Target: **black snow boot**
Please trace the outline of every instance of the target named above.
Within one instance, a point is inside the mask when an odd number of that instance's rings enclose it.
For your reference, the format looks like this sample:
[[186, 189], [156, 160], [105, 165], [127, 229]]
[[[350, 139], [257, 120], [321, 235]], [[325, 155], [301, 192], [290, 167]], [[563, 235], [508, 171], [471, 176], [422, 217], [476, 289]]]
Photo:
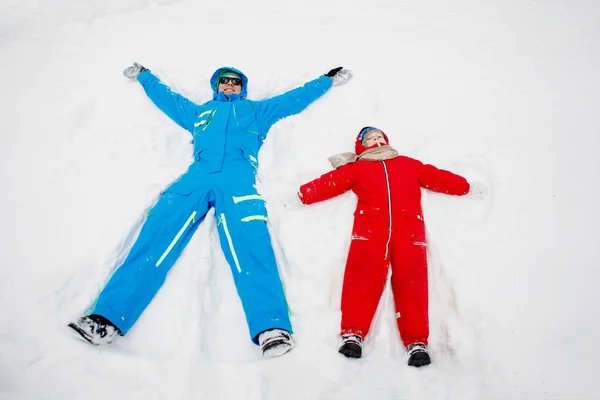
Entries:
[[410, 366], [419, 367], [429, 365], [431, 361], [428, 350], [426, 345], [422, 343], [414, 343], [407, 346], [408, 365]]
[[111, 343], [117, 335], [121, 335], [120, 330], [109, 321], [109, 320], [102, 316], [97, 314], [92, 314], [92, 315], [80, 317], [74, 322], [68, 324], [68, 327], [78, 334], [78, 338], [95, 345], [107, 345]]
[[341, 345], [338, 352], [349, 358], [361, 358], [362, 354], [362, 343], [363, 339], [359, 336], [354, 334], [346, 334], [341, 336]]

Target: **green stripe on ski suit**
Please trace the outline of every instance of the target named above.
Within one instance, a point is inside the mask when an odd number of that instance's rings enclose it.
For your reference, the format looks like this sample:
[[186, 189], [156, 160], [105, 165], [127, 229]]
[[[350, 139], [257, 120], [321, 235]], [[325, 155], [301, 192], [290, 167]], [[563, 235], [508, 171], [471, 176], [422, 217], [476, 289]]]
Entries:
[[256, 220], [262, 220], [266, 222], [268, 221], [268, 220], [267, 216], [261, 215], [251, 215], [253, 216], [248, 216], [241, 219], [242, 222], [248, 222]]
[[250, 194], [252, 195], [237, 196], [233, 196], [233, 200], [236, 204], [243, 201], [254, 200], [263, 200], [262, 196], [258, 194]]
[[184, 225], [179, 231], [173, 240], [157, 262], [155, 266], [159, 268], [160, 265], [172, 250], [180, 238], [188, 227], [192, 222], [195, 222], [196, 211], [193, 211], [192, 213]]
[[225, 216], [222, 212], [220, 215], [220, 221], [221, 221], [223, 225], [223, 229], [227, 239], [232, 256], [235, 264], [239, 274], [240, 272], [241, 274], [241, 269], [237, 255], [234, 248], [232, 239], [229, 231], [228, 228]]

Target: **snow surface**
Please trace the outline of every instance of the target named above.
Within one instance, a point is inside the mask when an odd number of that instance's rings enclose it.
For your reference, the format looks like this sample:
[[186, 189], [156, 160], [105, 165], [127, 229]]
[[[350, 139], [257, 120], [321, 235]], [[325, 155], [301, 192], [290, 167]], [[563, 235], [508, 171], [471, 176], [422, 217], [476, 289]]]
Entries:
[[[447, 399], [599, 399], [597, 375], [600, 292], [597, 243], [600, 128], [600, 4], [592, 0], [488, 1], [467, 0], [273, 1], [107, 0], [99, 2], [65, 0], [2, 0], [0, 7], [0, 167], [2, 224], [0, 228], [0, 399], [9, 399]], [[191, 158], [190, 136], [152, 105], [137, 83], [126, 80], [120, 72], [135, 60], [145, 65], [180, 93], [199, 103], [211, 98], [208, 80], [215, 69], [226, 64], [242, 69], [250, 78], [249, 98], [260, 99], [279, 94], [340, 65], [352, 69], [355, 78], [345, 86], [336, 87], [301, 114], [275, 124], [260, 154], [259, 187], [268, 202], [273, 238], [295, 328], [296, 348], [284, 357], [264, 361], [250, 340], [229, 269], [221, 252], [213, 214], [203, 223], [157, 296], [129, 335], [103, 350], [73, 339], [65, 325], [92, 304], [136, 230], [143, 214], [164, 187], [185, 170]], [[429, 241], [432, 366], [420, 369], [408, 368], [395, 323], [393, 304], [388, 284], [361, 360], [348, 360], [337, 353], [341, 283], [356, 199], [351, 193], [298, 211], [284, 208], [281, 201], [303, 183], [329, 170], [327, 156], [352, 150], [354, 135], [365, 124], [382, 128], [399, 151], [484, 184], [488, 191], [482, 201], [424, 192], [423, 203]]]

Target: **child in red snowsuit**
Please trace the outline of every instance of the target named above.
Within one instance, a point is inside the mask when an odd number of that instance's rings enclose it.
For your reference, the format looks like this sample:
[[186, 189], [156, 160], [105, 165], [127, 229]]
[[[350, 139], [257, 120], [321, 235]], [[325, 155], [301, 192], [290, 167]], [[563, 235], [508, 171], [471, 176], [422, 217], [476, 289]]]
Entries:
[[421, 188], [453, 195], [466, 195], [471, 187], [465, 178], [405, 156], [401, 156], [390, 146], [387, 136], [378, 128], [366, 127], [360, 131], [355, 144], [356, 154], [348, 153], [329, 159], [337, 169], [301, 186], [298, 195], [303, 204], [310, 204], [332, 198], [351, 189], [358, 196], [351, 241], [344, 277], [341, 304], [342, 317], [341, 326], [342, 344], [339, 351], [347, 357], [360, 358], [362, 354], [362, 342], [368, 332], [382, 294], [390, 265], [392, 272], [391, 280], [399, 332], [408, 351], [408, 364], [419, 367], [431, 363], [427, 348], [429, 332], [428, 311], [428, 284], [425, 229], [421, 205]]

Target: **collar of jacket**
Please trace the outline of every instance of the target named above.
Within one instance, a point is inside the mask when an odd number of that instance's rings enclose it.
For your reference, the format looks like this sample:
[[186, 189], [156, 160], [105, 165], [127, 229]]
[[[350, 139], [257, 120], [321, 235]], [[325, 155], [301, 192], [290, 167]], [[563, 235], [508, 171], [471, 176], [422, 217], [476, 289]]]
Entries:
[[394, 148], [389, 145], [377, 145], [377, 144], [368, 148], [359, 155], [357, 157], [358, 160], [379, 161], [387, 160], [398, 156], [398, 152]]
[[359, 160], [374, 161], [382, 161], [397, 157], [399, 155], [397, 151], [389, 145], [377, 146], [379, 145], [374, 145], [363, 151], [360, 155], [350, 152], [342, 153], [329, 157], [328, 159], [331, 165], [336, 169], [344, 165], [355, 162]]
[[232, 102], [239, 101], [243, 99], [241, 95], [237, 94], [231, 94], [227, 95], [223, 92], [218, 92], [220, 93], [216, 93], [213, 97], [213, 100], [217, 101], [226, 102]]

